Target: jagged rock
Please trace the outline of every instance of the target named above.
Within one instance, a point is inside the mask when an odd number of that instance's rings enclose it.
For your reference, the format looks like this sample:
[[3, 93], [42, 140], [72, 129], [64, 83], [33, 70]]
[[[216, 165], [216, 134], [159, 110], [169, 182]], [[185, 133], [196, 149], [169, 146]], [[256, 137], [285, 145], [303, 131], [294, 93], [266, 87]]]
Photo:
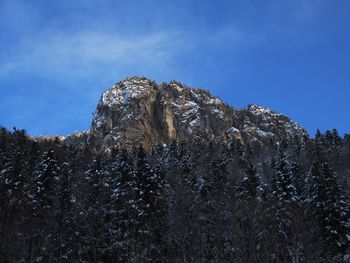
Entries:
[[86, 145], [88, 138], [90, 134], [89, 131], [85, 131], [81, 132], [75, 131], [77, 132], [74, 132], [65, 138], [65, 143], [69, 145], [76, 145], [74, 146], [81, 145]]
[[31, 138], [35, 141], [42, 142], [48, 141], [49, 142], [54, 141], [61, 142], [65, 141], [66, 138], [63, 136], [58, 135], [56, 136], [35, 136]]
[[262, 145], [267, 144], [272, 138], [276, 143], [284, 138], [296, 136], [302, 139], [309, 136], [304, 128], [287, 117], [257, 105], [249, 105], [247, 109], [234, 109], [220, 99], [201, 89], [191, 89], [180, 83], [175, 81], [158, 85], [154, 82], [143, 77], [133, 77], [117, 83], [110, 89], [103, 93], [97, 107], [88, 136], [88, 142], [97, 145], [101, 145], [110, 148], [115, 146], [128, 147], [140, 144], [147, 148], [151, 148], [158, 143], [167, 144], [174, 140], [181, 141], [187, 141], [198, 135], [205, 136], [209, 139], [227, 141], [237, 140], [243, 143], [249, 142]]

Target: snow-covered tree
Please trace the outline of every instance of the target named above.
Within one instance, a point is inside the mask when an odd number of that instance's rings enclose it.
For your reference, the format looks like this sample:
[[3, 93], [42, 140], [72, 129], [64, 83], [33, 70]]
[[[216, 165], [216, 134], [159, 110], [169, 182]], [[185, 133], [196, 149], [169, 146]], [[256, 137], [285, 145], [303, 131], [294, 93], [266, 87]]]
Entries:
[[134, 175], [136, 182], [135, 188], [136, 192], [136, 199], [135, 204], [137, 211], [134, 219], [137, 224], [137, 229], [136, 238], [137, 242], [136, 247], [136, 257], [143, 262], [156, 262], [160, 260], [162, 237], [162, 233], [166, 209], [165, 195], [164, 191], [166, 186], [164, 175], [159, 168], [155, 166], [151, 168], [148, 163], [146, 154], [144, 149], [140, 146], [137, 151]]
[[260, 185], [260, 181], [258, 175], [257, 177], [257, 172], [254, 166], [253, 165], [249, 165], [246, 171], [246, 173], [245, 177], [243, 177], [240, 188], [241, 188], [241, 194], [246, 198], [256, 199], [259, 190], [258, 188]]
[[125, 262], [133, 256], [132, 254], [135, 243], [137, 225], [135, 220], [134, 220], [137, 214], [136, 205], [137, 184], [133, 171], [133, 164], [130, 156], [127, 150], [124, 149], [119, 152], [112, 164], [110, 175], [112, 191], [111, 202], [111, 212], [112, 218], [109, 231], [110, 245], [109, 249], [112, 255], [120, 261], [118, 262]]
[[286, 157], [283, 151], [280, 151], [280, 155], [276, 167], [276, 171], [272, 181], [271, 190], [271, 217], [273, 226], [272, 229], [274, 232], [275, 251], [273, 260], [276, 260], [282, 262], [294, 260], [300, 260], [301, 254], [298, 238], [296, 235], [295, 226], [295, 216], [299, 208], [299, 196], [293, 183], [292, 174]]
[[31, 234], [33, 238], [32, 242], [37, 243], [37, 250], [34, 254], [39, 255], [38, 259], [43, 262], [50, 260], [54, 249], [53, 245], [54, 235], [54, 229], [51, 225], [55, 220], [55, 203], [57, 191], [59, 167], [54, 150], [48, 150], [41, 155], [35, 170], [32, 175], [32, 181], [31, 188], [28, 194], [28, 201], [32, 211], [32, 215], [34, 218], [34, 225], [33, 225], [35, 232]]
[[108, 248], [106, 242], [106, 230], [107, 224], [105, 224], [108, 219], [109, 213], [109, 201], [111, 194], [109, 184], [105, 181], [106, 175], [104, 169], [104, 163], [103, 156], [97, 155], [92, 161], [85, 173], [85, 181], [86, 193], [84, 197], [83, 197], [79, 220], [82, 225], [82, 235], [80, 239], [82, 242], [82, 247], [80, 253], [93, 262], [97, 262], [101, 260], [105, 252]]
[[321, 232], [317, 242], [321, 242], [327, 249], [322, 253], [326, 260], [335, 260], [342, 257], [341, 256], [349, 247], [350, 243], [349, 218], [349, 209], [348, 204], [337, 178], [337, 174], [332, 170], [326, 162], [320, 167], [316, 162], [311, 168], [309, 176], [309, 188], [306, 202], [309, 208], [308, 211], [310, 215], [316, 219], [320, 226]]

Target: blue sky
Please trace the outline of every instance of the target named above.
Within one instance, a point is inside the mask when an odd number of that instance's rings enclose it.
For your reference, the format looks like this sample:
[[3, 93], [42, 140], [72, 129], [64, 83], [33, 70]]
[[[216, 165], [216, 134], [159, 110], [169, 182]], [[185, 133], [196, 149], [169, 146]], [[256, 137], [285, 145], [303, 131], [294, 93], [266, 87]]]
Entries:
[[346, 0], [269, 0], [265, 1], [241, 0], [214, 1], [174, 0], [170, 1], [136, 0], [121, 1], [63, 0], [0, 0], [0, 124], [10, 129], [14, 126], [25, 129], [32, 135], [66, 135], [74, 131], [88, 129], [101, 93], [114, 83], [131, 75], [144, 75], [158, 82], [169, 81], [175, 79], [193, 87], [203, 87], [233, 106], [240, 108], [252, 103], [256, 103], [287, 115], [307, 128], [312, 136], [317, 128], [324, 129], [337, 128], [341, 134], [350, 133], [350, 15], [350, 2]]

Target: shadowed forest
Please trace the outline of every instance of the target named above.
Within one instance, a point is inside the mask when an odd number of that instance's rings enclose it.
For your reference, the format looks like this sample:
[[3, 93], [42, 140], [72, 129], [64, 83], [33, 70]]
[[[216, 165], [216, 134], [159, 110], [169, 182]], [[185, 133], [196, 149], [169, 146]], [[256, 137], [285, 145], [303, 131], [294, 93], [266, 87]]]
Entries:
[[19, 262], [230, 262], [261, 262], [265, 263], [284, 262], [298, 263], [305, 262], [350, 262], [349, 184], [350, 174], [350, 135], [341, 137], [336, 130], [316, 133], [315, 138], [289, 138], [280, 143], [271, 142], [269, 146], [255, 147], [235, 141], [228, 145], [212, 140], [199, 134], [186, 143], [177, 142], [167, 145], [157, 145], [149, 152], [140, 146], [130, 149], [113, 149], [107, 151], [84, 144], [66, 144], [56, 140], [36, 140], [28, 136], [24, 130], [9, 131], [3, 128], [0, 132], [0, 263]]

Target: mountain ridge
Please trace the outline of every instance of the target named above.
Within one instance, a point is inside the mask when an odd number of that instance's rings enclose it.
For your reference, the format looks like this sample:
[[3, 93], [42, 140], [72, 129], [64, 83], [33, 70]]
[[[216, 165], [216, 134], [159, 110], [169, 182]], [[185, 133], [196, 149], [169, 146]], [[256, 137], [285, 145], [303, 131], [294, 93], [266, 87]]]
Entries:
[[89, 141], [94, 144], [107, 146], [120, 145], [129, 146], [139, 142], [149, 149], [159, 142], [167, 144], [174, 140], [179, 141], [186, 141], [190, 138], [199, 135], [205, 136], [211, 140], [223, 140], [229, 142], [234, 139], [244, 143], [250, 143], [260, 145], [266, 145], [271, 138], [280, 141], [287, 137], [297, 136], [301, 139], [309, 136], [307, 132], [302, 126], [283, 115], [266, 108], [253, 104], [244, 109], [237, 109], [229, 105], [218, 97], [212, 96], [209, 92], [199, 88], [190, 88], [180, 82], [174, 81], [167, 83], [158, 84], [144, 77], [131, 77], [115, 84], [102, 94], [93, 118], [89, 134]]
[[204, 137], [208, 140], [221, 141], [226, 143], [239, 142], [243, 144], [250, 144], [255, 147], [262, 147], [267, 146], [273, 142], [279, 144], [282, 140], [296, 138], [300, 141], [305, 141], [310, 137], [306, 129], [286, 116], [256, 104], [251, 104], [244, 108], [238, 109], [224, 102], [221, 98], [211, 95], [209, 91], [198, 88], [191, 88], [177, 81], [159, 84], [145, 77], [133, 76], [116, 83], [101, 95], [89, 129], [83, 132], [75, 132], [64, 138], [60, 136], [47, 136], [33, 137], [38, 140], [53, 140], [57, 137], [60, 141], [69, 144], [88, 144], [105, 148], [124, 147], [129, 148], [141, 143], [147, 149], [151, 149], [158, 144], [168, 144], [173, 141], [186, 142], [198, 136]]

